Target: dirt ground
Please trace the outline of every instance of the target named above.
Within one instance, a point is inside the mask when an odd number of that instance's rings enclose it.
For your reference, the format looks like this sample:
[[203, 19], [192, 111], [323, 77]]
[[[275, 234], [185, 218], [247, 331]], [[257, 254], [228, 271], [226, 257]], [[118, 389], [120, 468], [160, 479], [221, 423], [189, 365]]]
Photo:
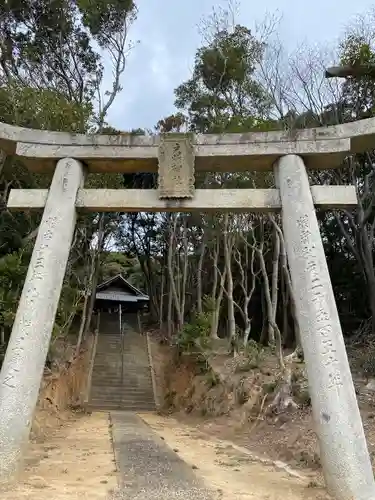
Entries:
[[[110, 491], [116, 489], [117, 477], [112, 449], [108, 415], [104, 413], [96, 413], [91, 415], [71, 416], [64, 421], [58, 429], [43, 441], [39, 440], [31, 444], [26, 461], [26, 469], [18, 485], [1, 492], [1, 500], [16, 500], [20, 499], [39, 500], [108, 500]], [[191, 465], [194, 470], [217, 495], [219, 500], [245, 500], [255, 498], [259, 500], [274, 500], [282, 498], [293, 500], [306, 499], [322, 500], [328, 498], [313, 476], [294, 471], [285, 464], [260, 459], [248, 451], [232, 443], [205, 433], [197, 426], [184, 423], [174, 418], [151, 414], [141, 414], [141, 418], [186, 462]]]
[[103, 500], [107, 498], [110, 490], [115, 488], [117, 484], [116, 471], [111, 444], [108, 417], [107, 413], [98, 413], [90, 415], [69, 416], [58, 429], [44, 440], [31, 443], [26, 461], [26, 468], [18, 485], [0, 493], [1, 500], [16, 500], [20, 499], [39, 500]]
[[[310, 475], [319, 485], [323, 482], [318, 443], [314, 428], [310, 404], [306, 405], [297, 400], [299, 407], [296, 411], [265, 415], [265, 409], [275, 396], [271, 393], [267, 393], [267, 387], [275, 387], [278, 379], [277, 363], [273, 356], [266, 357], [255, 370], [244, 371], [235, 371], [228, 360], [228, 356], [217, 357], [211, 365], [226, 383], [212, 384], [207, 374], [197, 375], [187, 361], [174, 366], [169, 347], [160, 344], [157, 340], [152, 343], [154, 363], [158, 385], [160, 392], [159, 401], [166, 401], [161, 408], [163, 413], [173, 416], [181, 423], [193, 427], [208, 436], [231, 441], [261, 456], [285, 462], [302, 473]], [[363, 356], [362, 352], [351, 354], [353, 376], [369, 450], [375, 469], [375, 392], [366, 392], [367, 378], [360, 373], [361, 362], [356, 362], [356, 357]], [[241, 401], [236, 401], [237, 395], [246, 397]], [[172, 377], [167, 378], [169, 373], [173, 373]], [[175, 369], [170, 370], [171, 364]]]
[[285, 464], [260, 459], [248, 451], [232, 443], [214, 437], [202, 432], [198, 426], [189, 425], [171, 417], [164, 417], [152, 414], [139, 415], [153, 430], [157, 432], [174, 451], [186, 462], [192, 466], [205, 481], [209, 487], [218, 492], [220, 500], [245, 500], [249, 499], [266, 500], [274, 500], [284, 498], [292, 500], [302, 499], [321, 500], [329, 498], [323, 489], [319, 485], [313, 475], [303, 475], [291, 469]]

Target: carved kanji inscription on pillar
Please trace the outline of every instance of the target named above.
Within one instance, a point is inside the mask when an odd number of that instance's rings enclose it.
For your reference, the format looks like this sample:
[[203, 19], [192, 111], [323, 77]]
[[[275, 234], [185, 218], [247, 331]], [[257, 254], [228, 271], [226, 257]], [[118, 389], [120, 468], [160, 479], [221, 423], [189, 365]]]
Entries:
[[168, 199], [191, 198], [194, 196], [194, 150], [189, 134], [166, 134], [161, 136], [158, 154], [158, 161], [159, 165], [158, 172], [159, 176], [158, 180], [159, 196], [162, 199]]

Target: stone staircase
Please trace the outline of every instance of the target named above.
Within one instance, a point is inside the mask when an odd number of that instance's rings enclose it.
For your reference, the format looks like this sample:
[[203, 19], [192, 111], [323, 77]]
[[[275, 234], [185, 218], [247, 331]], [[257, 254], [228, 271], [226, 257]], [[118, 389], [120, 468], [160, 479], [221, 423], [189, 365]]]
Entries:
[[152, 411], [156, 410], [147, 343], [147, 338], [136, 331], [127, 323], [124, 327], [123, 344], [122, 348], [122, 336], [118, 333], [114, 334], [108, 333], [99, 333], [93, 369], [89, 402], [89, 408], [99, 410], [112, 410], [119, 409], [127, 411]]

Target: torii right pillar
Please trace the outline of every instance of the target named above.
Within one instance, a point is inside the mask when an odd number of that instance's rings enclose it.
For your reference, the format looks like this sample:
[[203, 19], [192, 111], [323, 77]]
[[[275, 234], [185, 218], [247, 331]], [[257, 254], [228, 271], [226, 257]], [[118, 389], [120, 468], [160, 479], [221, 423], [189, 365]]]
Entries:
[[327, 487], [330, 494], [338, 500], [375, 500], [374, 477], [344, 342], [343, 336], [315, 211], [307, 174], [303, 160], [295, 155], [287, 155], [278, 160], [275, 169], [275, 174], [280, 191], [282, 206], [282, 222], [299, 324], [307, 371], [315, 425], [319, 443], [322, 464]]

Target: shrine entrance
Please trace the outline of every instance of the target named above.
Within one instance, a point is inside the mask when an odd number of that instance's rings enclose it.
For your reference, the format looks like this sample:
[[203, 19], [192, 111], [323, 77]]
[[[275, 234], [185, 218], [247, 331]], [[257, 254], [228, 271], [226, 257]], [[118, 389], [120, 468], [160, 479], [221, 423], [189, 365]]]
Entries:
[[[345, 208], [357, 205], [355, 186], [309, 186], [308, 169], [339, 168], [347, 155], [372, 148], [375, 143], [375, 119], [369, 119], [339, 126], [292, 131], [214, 135], [167, 134], [157, 137], [123, 135], [111, 136], [89, 136], [31, 130], [0, 124], [0, 146], [7, 154], [16, 155], [31, 171], [55, 173], [49, 190], [12, 190], [7, 204], [10, 210], [44, 210], [0, 377], [0, 481], [7, 481], [15, 474], [28, 438], [46, 358], [75, 226], [77, 211], [107, 212], [176, 211], [282, 212], [282, 223], [308, 376], [315, 424], [318, 435], [325, 478], [330, 493], [340, 500], [375, 498], [374, 478], [354, 388], [314, 206], [325, 208]], [[226, 172], [275, 171], [275, 189], [194, 189], [194, 173], [203, 171]], [[158, 190], [83, 189], [86, 171], [109, 173], [158, 172]]]
[[98, 319], [96, 323], [101, 334], [112, 334], [116, 333], [123, 334], [123, 323], [127, 316], [131, 315], [136, 316], [149, 308], [149, 297], [132, 285], [121, 275], [117, 275], [98, 285], [95, 298], [94, 307], [94, 312]]

